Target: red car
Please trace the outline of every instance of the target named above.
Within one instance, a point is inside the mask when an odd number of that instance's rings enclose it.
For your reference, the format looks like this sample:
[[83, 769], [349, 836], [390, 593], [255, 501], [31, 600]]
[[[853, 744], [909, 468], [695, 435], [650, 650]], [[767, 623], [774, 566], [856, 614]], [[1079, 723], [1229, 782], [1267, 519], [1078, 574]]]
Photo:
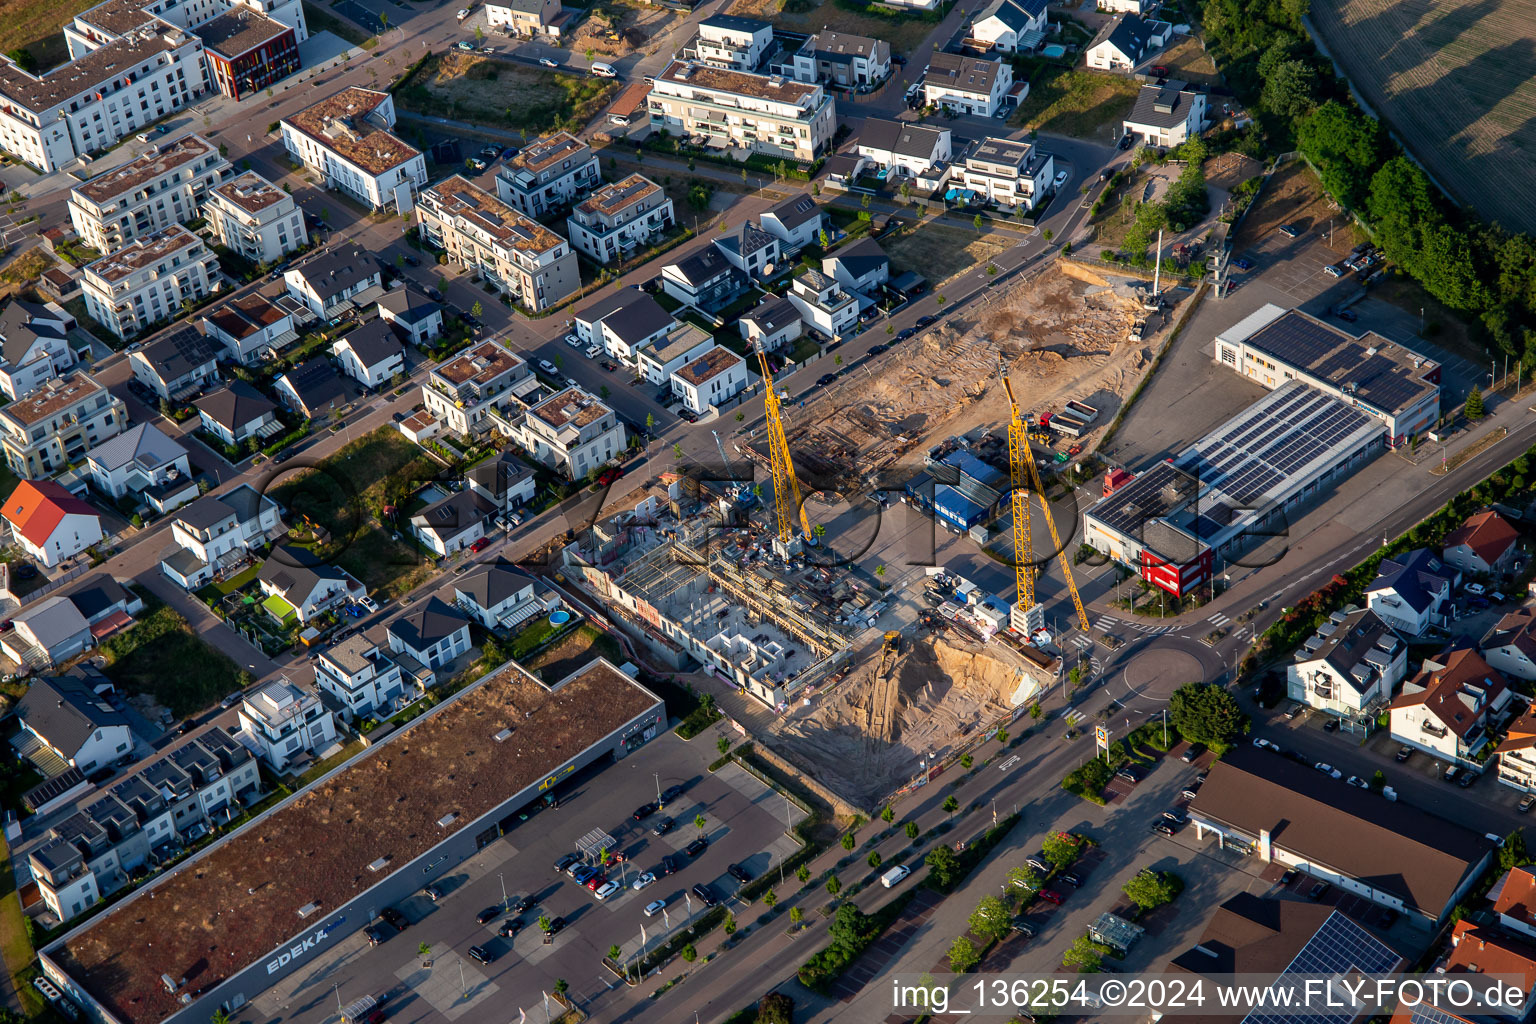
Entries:
[[614, 482], [624, 475], [624, 471], [622, 467], [611, 467], [602, 472], [597, 479], [597, 483], [601, 486], [606, 486]]
[[470, 548], [471, 551], [477, 553], [482, 551], [491, 544], [491, 538], [487, 537], [482, 537], [473, 543]]
[[586, 888], [594, 892], [607, 881], [605, 873], [599, 872], [591, 877], [586, 884]]
[[1065, 899], [1064, 895], [1053, 890], [1047, 889], [1042, 889], [1038, 894], [1040, 898], [1050, 903], [1057, 905], [1063, 904]]

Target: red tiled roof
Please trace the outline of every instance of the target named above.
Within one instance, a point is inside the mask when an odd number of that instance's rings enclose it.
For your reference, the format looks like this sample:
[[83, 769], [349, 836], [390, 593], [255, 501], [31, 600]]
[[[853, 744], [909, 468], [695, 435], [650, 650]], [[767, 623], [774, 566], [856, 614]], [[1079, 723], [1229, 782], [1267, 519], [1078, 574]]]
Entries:
[[1525, 980], [1525, 988], [1529, 990], [1532, 980], [1536, 978], [1536, 949], [1500, 934], [1492, 929], [1480, 927], [1470, 921], [1459, 921], [1452, 933], [1453, 949], [1445, 964], [1447, 973], [1482, 973], [1519, 976]]
[[1477, 651], [1469, 648], [1443, 654], [1445, 668], [1433, 671], [1421, 670], [1409, 684], [1415, 691], [1406, 690], [1389, 705], [1395, 709], [1422, 704], [1441, 721], [1446, 728], [1463, 738], [1476, 726], [1486, 721], [1487, 713], [1509, 686], [1502, 675], [1488, 665]]
[[1533, 906], [1536, 906], [1536, 874], [1527, 868], [1517, 867], [1511, 869], [1499, 887], [1499, 894], [1494, 904], [1495, 913], [1512, 917], [1528, 924], [1536, 918], [1533, 914]]
[[97, 516], [96, 511], [86, 502], [76, 497], [56, 482], [47, 480], [35, 481], [24, 480], [6, 501], [2, 515], [18, 533], [35, 546], [43, 547], [66, 514]]
[[1464, 544], [1490, 566], [1518, 540], [1518, 532], [1494, 510], [1488, 510], [1469, 517], [1462, 525], [1445, 537], [1443, 545], [1444, 551]]

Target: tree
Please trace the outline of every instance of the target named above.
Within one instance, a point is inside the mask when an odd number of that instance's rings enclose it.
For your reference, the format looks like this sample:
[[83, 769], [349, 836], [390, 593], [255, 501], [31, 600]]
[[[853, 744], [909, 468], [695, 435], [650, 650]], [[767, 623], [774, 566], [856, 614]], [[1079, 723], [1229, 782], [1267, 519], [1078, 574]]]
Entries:
[[538, 919], [537, 923], [539, 928], [542, 932], [548, 933], [552, 927], [552, 921], [550, 917], [546, 915], [541, 915]]
[[952, 815], [959, 805], [957, 798], [952, 793], [942, 803], [941, 807], [947, 814]]
[[764, 905], [771, 909], [776, 905], [778, 898], [773, 890], [770, 889], [764, 893], [763, 899]]
[[1123, 893], [1144, 912], [1149, 911], [1170, 902], [1178, 892], [1179, 887], [1173, 875], [1144, 868], [1122, 886]]
[[477, 25], [474, 30], [474, 34], [477, 44], [482, 44], [484, 39], [484, 32], [482, 28]]
[[697, 950], [690, 942], [681, 949], [680, 954], [683, 960], [688, 963], [694, 962], [697, 958]]
[[823, 250], [829, 247], [829, 237], [827, 232], [824, 228], [819, 231], [818, 236], [820, 246]]
[[231, 1024], [232, 1019], [229, 1013], [223, 1006], [216, 1008], [210, 1017], [210, 1024]]
[[790, 908], [789, 915], [791, 924], [798, 927], [803, 919], [803, 909], [799, 906], [795, 906]]
[[1480, 387], [1474, 386], [1467, 398], [1465, 404], [1465, 415], [1472, 420], [1480, 420], [1485, 414], [1485, 406]]
[[557, 369], [563, 369], [563, 364], [564, 358], [562, 353], [557, 352], [553, 355], [552, 360]]
[[564, 978], [559, 978], [554, 982], [553, 991], [563, 999], [569, 989], [569, 984]]
[[973, 216], [973, 227], [978, 233], [982, 230], [983, 222], [982, 214], [978, 213]]
[[1004, 939], [1012, 930], [1009, 909], [999, 897], [989, 895], [981, 898], [968, 920], [969, 929], [975, 935], [995, 942]]
[[477, 300], [473, 304], [470, 311], [472, 316], [478, 319], [483, 315], [484, 310], [481, 302]]
[[956, 973], [967, 973], [980, 962], [981, 957], [980, 952], [972, 941], [963, 935], [955, 939], [950, 948], [948, 954], [949, 963], [952, 971]]
[[1188, 683], [1172, 693], [1169, 704], [1169, 721], [1186, 741], [1205, 745], [1219, 752], [1226, 750], [1237, 735], [1247, 731], [1249, 723], [1230, 693], [1222, 687], [1208, 683]]
[[1297, 123], [1297, 146], [1316, 165], [1324, 188], [1346, 208], [1357, 209], [1366, 201], [1369, 192], [1372, 172], [1377, 163], [1381, 146], [1379, 123], [1351, 106], [1330, 99]]
[[680, 443], [674, 443], [673, 450], [674, 457], [679, 460], [683, 457], [684, 453], [683, 449]]
[[894, 820], [895, 814], [893, 807], [888, 805], [880, 812], [880, 817], [883, 822], [889, 824]]
[[38, 67], [37, 60], [29, 50], [23, 47], [9, 52], [8, 56], [15, 62], [19, 69], [30, 74], [35, 73]]
[[654, 414], [648, 412], [646, 416], [645, 425], [647, 434], [649, 435], [653, 433], [656, 422], [656, 418]]
[[867, 193], [861, 196], [861, 207], [866, 210], [870, 208], [871, 202], [870, 197]]
[[617, 944], [612, 944], [608, 951], [608, 958], [613, 962], [618, 963], [622, 954], [622, 948]]
[[1312, 65], [1300, 60], [1287, 60], [1280, 63], [1267, 75], [1261, 94], [1261, 104], [1268, 111], [1289, 121], [1297, 118], [1311, 111], [1316, 103], [1316, 72]]
[[840, 842], [842, 847], [846, 850], [852, 851], [856, 844], [856, 839], [854, 834], [850, 832], [844, 834], [841, 838]]
[[886, 566], [884, 564], [877, 566], [874, 572], [877, 577], [883, 578], [887, 572]]
[[825, 536], [826, 530], [825, 525], [818, 523], [813, 526], [812, 530], [812, 534], [815, 539], [819, 541]]
[[382, 29], [387, 31], [388, 25], [389, 17], [387, 12], [380, 12], [380, 20]]
[[1512, 868], [1524, 866], [1532, 862], [1521, 830], [1515, 829], [1506, 838], [1498, 853], [1498, 859], [1501, 872], [1506, 872]]
[[946, 888], [954, 883], [960, 877], [960, 866], [954, 853], [949, 847], [940, 845], [930, 850], [925, 859], [931, 878], [940, 886]]
[[1038, 892], [1042, 885], [1038, 873], [1028, 865], [1019, 865], [1009, 870], [1007, 874], [1007, 885], [1009, 889], [1017, 889], [1030, 893]]
[[811, 872], [808, 866], [802, 864], [796, 871], [796, 878], [803, 884], [807, 883], [810, 877]]
[[916, 821], [907, 821], [904, 826], [905, 835], [912, 840], [916, 840], [920, 832], [920, 828]]
[[972, 754], [966, 753], [960, 758], [960, 762], [963, 768], [968, 770], [973, 766], [974, 760]]
[[868, 856], [867, 861], [871, 868], [879, 868], [883, 859], [878, 851], [871, 851]]
[[1063, 870], [1075, 862], [1081, 854], [1081, 842], [1060, 833], [1052, 833], [1042, 842], [1042, 849], [1045, 857], [1057, 870]]
[[1062, 962], [1064, 966], [1074, 967], [1081, 973], [1098, 973], [1103, 965], [1103, 958], [1111, 952], [1108, 946], [1093, 941], [1085, 935], [1078, 937], [1064, 953]]
[[717, 741], [717, 748], [720, 754], [723, 756], [728, 753], [731, 745], [729, 739], [722, 736]]
[[1052, 229], [1047, 228], [1042, 231], [1042, 237], [1046, 242], [1050, 242], [1054, 236]]
[[995, 735], [996, 740], [1001, 744], [1007, 742], [1009, 738], [1009, 733], [1004, 729], [1000, 727], [996, 732]]
[[840, 881], [836, 875], [832, 875], [827, 878], [825, 885], [827, 892], [832, 896], [836, 897], [841, 890], [842, 886]]
[[605, 384], [600, 386], [599, 390], [601, 399], [607, 400], [610, 396], [611, 392], [608, 386]]
[[701, 812], [694, 817], [693, 824], [699, 829], [701, 837], [704, 835], [706, 827], [706, 818]]
[[904, 181], [899, 187], [898, 192], [904, 202], [910, 199], [911, 193], [910, 186]]
[[780, 992], [769, 992], [762, 997], [759, 1004], [756, 1020], [758, 1024], [793, 1024], [793, 1016], [794, 1002], [792, 998]]

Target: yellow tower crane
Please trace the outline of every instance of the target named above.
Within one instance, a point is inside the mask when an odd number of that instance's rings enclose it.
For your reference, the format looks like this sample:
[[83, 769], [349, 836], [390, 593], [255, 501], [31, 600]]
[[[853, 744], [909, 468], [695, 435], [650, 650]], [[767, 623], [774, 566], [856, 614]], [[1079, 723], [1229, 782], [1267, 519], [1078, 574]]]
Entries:
[[1036, 607], [1032, 559], [1031, 513], [1030, 489], [1025, 486], [1025, 473], [1034, 492], [1039, 494], [1041, 507], [1084, 633], [1088, 633], [1090, 628], [1065, 550], [1062, 545], [1028, 441], [1027, 428], [1022, 419], [1005, 363], [999, 357], [999, 373], [1007, 395], [1010, 413], [1009, 434], [1009, 456], [1013, 509], [1013, 532], [1018, 606], [1026, 613]]
[[788, 544], [793, 536], [793, 519], [797, 511], [803, 533], [804, 543], [814, 544], [812, 530], [801, 496], [781, 418], [779, 398], [764, 351], [759, 347], [757, 351], [762, 377], [766, 388], [764, 401], [771, 469], [773, 477], [778, 536], [781, 543]]

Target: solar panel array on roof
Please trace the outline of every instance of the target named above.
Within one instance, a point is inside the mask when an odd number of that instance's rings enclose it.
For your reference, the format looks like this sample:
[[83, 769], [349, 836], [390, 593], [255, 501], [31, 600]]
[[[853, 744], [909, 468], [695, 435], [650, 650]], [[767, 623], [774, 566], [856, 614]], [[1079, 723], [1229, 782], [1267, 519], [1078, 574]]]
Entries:
[[[1281, 985], [1286, 975], [1316, 975], [1337, 976], [1357, 974], [1386, 974], [1401, 962], [1401, 957], [1352, 920], [1335, 909], [1276, 980]], [[1347, 1024], [1360, 1014], [1354, 1006], [1343, 1006], [1314, 1009], [1308, 1005], [1306, 1014], [1298, 1016], [1294, 1011], [1275, 1011], [1257, 1010], [1244, 1018], [1244, 1024], [1295, 1024], [1298, 1019], [1314, 1024]]]
[[1389, 413], [1406, 409], [1431, 389], [1431, 385], [1415, 376], [1415, 369], [1381, 350], [1393, 344], [1386, 339], [1375, 337], [1374, 341], [1357, 339], [1296, 311], [1291, 311], [1248, 337], [1248, 344], [1338, 388], [1354, 385], [1353, 394], [1362, 401]]

